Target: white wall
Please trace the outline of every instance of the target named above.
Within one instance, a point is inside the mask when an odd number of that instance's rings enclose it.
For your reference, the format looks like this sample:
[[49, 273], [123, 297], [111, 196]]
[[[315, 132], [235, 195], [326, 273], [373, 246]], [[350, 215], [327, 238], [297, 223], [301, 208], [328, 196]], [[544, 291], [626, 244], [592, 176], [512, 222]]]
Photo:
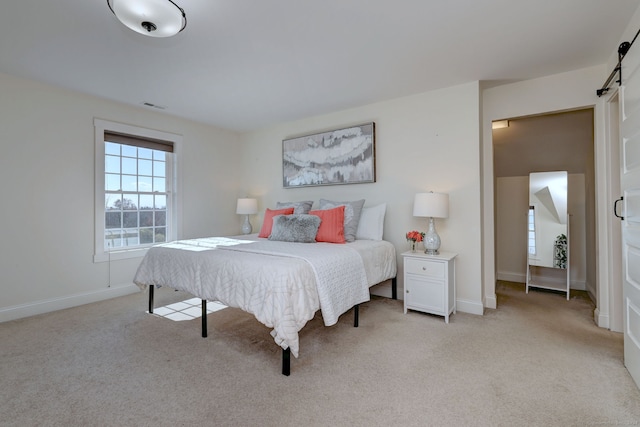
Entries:
[[238, 233], [240, 220], [235, 213], [235, 202], [238, 192], [240, 153], [239, 138], [236, 134], [140, 108], [135, 108], [0, 73], [0, 142], [2, 149], [0, 160], [3, 238], [0, 260], [0, 321], [71, 306], [137, 290], [131, 282], [139, 261], [135, 259], [106, 263], [93, 263], [94, 229], [94, 117], [183, 135], [183, 144], [180, 175], [182, 186], [181, 237]]
[[[483, 91], [483, 208], [483, 223], [485, 240], [483, 241], [485, 294], [487, 307], [496, 307], [495, 290], [495, 260], [494, 195], [492, 137], [491, 121], [505, 118], [518, 117], [594, 106], [594, 120], [595, 132], [594, 141], [596, 153], [596, 182], [586, 182], [587, 188], [595, 189], [596, 229], [598, 246], [595, 250], [600, 253], [606, 253], [606, 228], [603, 223], [608, 207], [606, 203], [606, 176], [608, 172], [604, 163], [606, 158], [605, 140], [602, 132], [604, 119], [603, 110], [603, 101], [596, 96], [596, 91], [602, 84], [608, 73], [605, 66], [597, 66], [560, 74], [491, 88]], [[598, 257], [598, 283], [605, 283], [603, 274], [606, 269], [606, 262]], [[599, 292], [595, 289], [588, 289], [594, 296]]]
[[[404, 233], [414, 229], [426, 231], [427, 225], [426, 219], [412, 217], [413, 196], [417, 192], [432, 191], [450, 193], [450, 218], [436, 221], [436, 226], [442, 240], [441, 250], [459, 253], [456, 263], [458, 310], [482, 314], [480, 207], [479, 83], [475, 82], [445, 89], [415, 95], [279, 125], [243, 135], [244, 192], [259, 199], [260, 210], [275, 207], [276, 201], [329, 199], [344, 200], [366, 199], [366, 207], [387, 202], [384, 239], [393, 242], [398, 253], [400, 298], [403, 291], [401, 253], [409, 248]], [[282, 189], [282, 139], [371, 121], [376, 122], [376, 149], [377, 183], [328, 186]], [[260, 226], [261, 218], [257, 216], [252, 220], [255, 226]], [[378, 290], [381, 294], [390, 295], [387, 288]]]

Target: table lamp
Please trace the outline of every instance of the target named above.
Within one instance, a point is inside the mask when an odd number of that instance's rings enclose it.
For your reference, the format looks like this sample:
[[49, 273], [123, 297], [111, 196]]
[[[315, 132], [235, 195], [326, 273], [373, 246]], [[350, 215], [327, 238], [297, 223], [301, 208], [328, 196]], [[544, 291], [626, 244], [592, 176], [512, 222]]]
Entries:
[[429, 227], [424, 237], [423, 242], [425, 249], [425, 253], [431, 255], [437, 255], [441, 242], [440, 238], [436, 231], [435, 226], [434, 218], [448, 218], [449, 198], [448, 194], [428, 192], [426, 193], [417, 193], [414, 198], [413, 216], [418, 217], [429, 217]]
[[242, 234], [250, 234], [252, 231], [252, 227], [249, 220], [249, 215], [256, 214], [258, 211], [257, 203], [257, 199], [249, 198], [239, 198], [237, 201], [236, 213], [246, 215], [242, 227]]

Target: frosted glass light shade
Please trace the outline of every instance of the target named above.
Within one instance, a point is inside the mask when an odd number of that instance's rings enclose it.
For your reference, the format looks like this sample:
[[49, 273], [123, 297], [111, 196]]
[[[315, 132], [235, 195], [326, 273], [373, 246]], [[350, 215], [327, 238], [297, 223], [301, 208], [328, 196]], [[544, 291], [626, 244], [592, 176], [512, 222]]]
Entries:
[[427, 193], [417, 193], [414, 198], [413, 216], [422, 217], [447, 218], [449, 209], [449, 198], [448, 194], [429, 192]]
[[183, 9], [171, 0], [107, 0], [108, 5], [114, 14], [125, 26], [141, 34], [153, 37], [167, 37], [172, 36], [183, 30], [186, 26], [186, 16]]

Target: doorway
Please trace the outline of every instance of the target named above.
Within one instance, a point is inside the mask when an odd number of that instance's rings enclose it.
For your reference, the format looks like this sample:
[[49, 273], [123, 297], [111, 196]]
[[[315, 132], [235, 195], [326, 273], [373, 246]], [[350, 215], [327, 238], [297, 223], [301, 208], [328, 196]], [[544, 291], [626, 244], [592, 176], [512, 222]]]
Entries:
[[565, 171], [569, 172], [569, 212], [571, 216], [570, 244], [571, 248], [571, 289], [587, 291], [594, 303], [597, 298], [595, 191], [594, 132], [594, 112], [593, 107], [575, 110], [508, 119], [508, 126], [492, 130], [493, 148], [494, 209], [496, 279], [523, 283], [523, 291], [526, 278], [527, 242], [528, 180], [530, 172]]

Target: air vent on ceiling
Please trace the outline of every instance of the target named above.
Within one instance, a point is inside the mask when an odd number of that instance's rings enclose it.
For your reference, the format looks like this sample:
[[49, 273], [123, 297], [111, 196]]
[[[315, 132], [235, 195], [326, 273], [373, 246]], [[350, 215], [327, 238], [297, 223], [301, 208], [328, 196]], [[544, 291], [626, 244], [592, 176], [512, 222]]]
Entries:
[[152, 103], [146, 102], [142, 102], [142, 105], [149, 107], [155, 108], [158, 109], [164, 110], [168, 107], [164, 106], [158, 105]]

